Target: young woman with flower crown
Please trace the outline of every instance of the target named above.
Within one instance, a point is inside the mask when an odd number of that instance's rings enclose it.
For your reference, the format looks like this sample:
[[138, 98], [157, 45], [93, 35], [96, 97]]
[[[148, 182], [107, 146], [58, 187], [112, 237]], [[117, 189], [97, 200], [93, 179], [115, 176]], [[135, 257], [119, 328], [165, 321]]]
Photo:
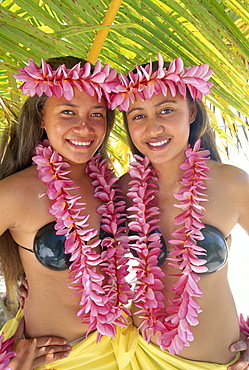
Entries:
[[[107, 140], [114, 121], [114, 112], [106, 108], [113, 81], [116, 77], [116, 71], [97, 62], [94, 68], [82, 59], [71, 57], [61, 57], [43, 61], [40, 69], [32, 60], [15, 76], [25, 82], [21, 87], [24, 95], [29, 94], [9, 138], [7, 134], [3, 141], [0, 190], [1, 198], [0, 206], [1, 262], [5, 277], [9, 283], [15, 283], [24, 270], [29, 288], [23, 311], [19, 311], [16, 318], [4, 325], [1, 341], [0, 369], [24, 370], [39, 369], [118, 369], [110, 339], [115, 336], [117, 325], [125, 326], [129, 312], [126, 307], [131, 294], [131, 289], [125, 278], [127, 274], [127, 259], [124, 255], [127, 245], [123, 226], [125, 205], [114, 175], [105, 158]], [[25, 350], [33, 351], [33, 363], [29, 364], [23, 359]], [[25, 319], [20, 322], [22, 326], [11, 340], [23, 313]], [[58, 359], [55, 365], [44, 365]], [[26, 339], [21, 339], [23, 331]]]
[[[206, 270], [203, 260], [198, 260], [194, 241], [188, 236], [189, 251], [182, 262], [182, 248], [174, 242], [177, 251], [171, 254], [173, 263], [181, 267], [178, 274], [182, 275], [170, 296], [167, 285], [174, 282], [175, 277], [164, 278], [173, 268], [165, 262], [165, 248], [161, 251], [157, 232], [153, 234], [154, 225], [158, 224], [165, 239], [169, 239], [170, 221], [174, 215], [169, 206], [172, 202], [169, 190], [179, 186], [174, 183], [180, 172], [168, 165], [184, 160], [183, 151], [187, 146], [187, 132], [190, 121], [195, 119], [197, 109], [177, 93], [171, 106], [163, 107], [158, 116], [168, 115], [170, 111], [177, 110], [178, 119], [170, 125], [166, 135], [163, 128], [161, 136], [154, 134], [143, 141], [145, 135], [139, 122], [149, 113], [143, 101], [135, 100], [127, 113], [130, 132], [137, 147], [150, 158], [153, 169], [146, 158], [138, 159], [130, 173], [134, 179], [128, 194], [135, 202], [131, 210], [136, 216], [129, 226], [133, 233], [130, 244], [139, 266], [135, 267], [137, 282], [134, 294], [128, 281], [128, 241], [125, 224], [125, 202], [113, 171], [109, 169], [105, 154], [106, 142], [113, 124], [114, 114], [109, 108], [125, 104], [127, 100], [122, 101], [126, 87], [119, 81], [127, 83], [124, 76], [116, 77], [116, 71], [107, 66], [101, 67], [99, 60], [93, 70], [89, 64], [77, 58], [65, 57], [43, 61], [40, 69], [32, 60], [15, 76], [24, 82], [21, 88], [24, 95], [31, 94], [25, 102], [18, 121], [3, 141], [0, 190], [1, 261], [6, 281], [15, 283], [24, 270], [29, 288], [23, 310], [19, 311], [16, 317], [4, 326], [0, 340], [0, 369], [24, 370], [37, 369], [91, 369], [106, 370], [167, 368], [164, 358], [155, 362], [150, 351], [159, 351], [155, 345], [138, 338], [138, 331], [128, 320], [131, 313], [127, 308], [129, 301], [133, 299], [134, 322], [137, 327], [144, 316], [141, 329], [145, 339], [186, 357], [201, 360], [224, 362], [232, 360], [233, 355], [223, 348], [239, 338], [236, 318], [226, 321], [235, 310], [227, 285], [223, 285], [229, 306], [223, 318], [219, 317], [220, 330], [225, 324], [230, 327], [222, 338], [213, 338], [214, 330], [205, 328], [206, 342], [198, 331], [192, 334], [189, 324], [196, 324], [200, 309], [195, 298], [201, 296], [201, 288], [206, 292], [205, 281], [197, 288], [199, 274]], [[191, 170], [185, 173], [184, 187], [188, 186], [188, 194], [193, 190], [193, 205], [189, 208], [180, 192], [180, 206], [191, 211], [184, 233], [178, 230], [179, 240], [183, 240], [187, 227], [200, 236], [201, 224], [199, 220], [203, 195], [206, 166], [203, 157], [207, 152], [199, 152], [198, 143], [187, 154], [189, 159], [184, 165], [184, 171], [194, 162], [198, 173], [192, 180]], [[173, 302], [172, 317], [165, 317], [166, 299], [179, 295]], [[211, 338], [221, 350], [216, 357], [206, 345]], [[151, 100], [151, 113], [161, 105], [161, 101], [154, 101], [154, 95]], [[157, 221], [158, 209], [153, 203], [153, 195], [160, 205], [161, 221]], [[155, 193], [156, 169], [159, 173], [159, 191]], [[167, 179], [161, 177], [160, 167], [168, 169]], [[189, 351], [183, 347], [193, 340], [193, 334], [197, 336]], [[161, 155], [160, 151], [167, 153], [167, 147], [172, 147], [172, 153]], [[219, 213], [214, 220], [214, 226], [219, 226]], [[134, 357], [132, 345], [137, 341]], [[144, 348], [147, 356], [139, 357]], [[155, 94], [156, 99], [166, 98]], [[205, 303], [209, 310], [214, 307]], [[173, 73], [173, 82], [177, 76]], [[157, 258], [161, 266], [157, 267]], [[211, 192], [209, 198], [215, 197]]]
[[159, 370], [168, 369], [225, 369], [230, 365], [229, 369], [249, 369], [249, 362], [246, 353], [241, 360], [232, 366], [236, 355], [229, 350], [229, 345], [240, 338], [239, 319], [242, 332], [249, 336], [249, 320], [245, 321], [242, 316], [238, 319], [234, 302], [227, 279], [228, 255], [231, 242], [231, 231], [238, 222], [249, 234], [249, 176], [240, 169], [229, 165], [222, 164], [216, 149], [212, 131], [208, 124], [207, 114], [201, 98], [209, 93], [212, 83], [208, 81], [212, 73], [207, 65], [184, 67], [180, 57], [169, 63], [164, 63], [160, 54], [158, 61], [141, 66], [127, 76], [119, 75], [120, 84], [111, 98], [112, 104], [124, 112], [124, 119], [128, 137], [135, 159], [128, 174], [124, 175], [120, 180], [122, 187], [126, 189], [129, 218], [128, 228], [131, 238], [130, 245], [134, 255], [135, 265], [135, 292], [132, 305], [133, 322], [138, 331], [132, 325], [128, 337], [126, 333], [121, 334], [130, 362], [130, 369], [136, 370], [141, 369]]

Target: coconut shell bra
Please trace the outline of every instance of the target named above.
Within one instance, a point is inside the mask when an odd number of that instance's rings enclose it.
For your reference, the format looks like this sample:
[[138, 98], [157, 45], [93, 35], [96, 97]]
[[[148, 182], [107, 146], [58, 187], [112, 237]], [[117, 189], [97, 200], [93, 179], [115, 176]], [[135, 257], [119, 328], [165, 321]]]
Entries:
[[[56, 222], [52, 222], [39, 229], [34, 239], [33, 250], [20, 246], [20, 247], [33, 253], [34, 253], [36, 258], [43, 266], [56, 271], [60, 271], [68, 269], [70, 265], [70, 254], [65, 254], [64, 249], [65, 235], [57, 235], [54, 228]], [[206, 225], [202, 232], [204, 239], [198, 242], [198, 245], [206, 251], [206, 255], [200, 257], [206, 260], [205, 266], [209, 269], [204, 273], [212, 273], [218, 271], [226, 264], [228, 257], [228, 246], [226, 240], [220, 231], [216, 228], [210, 225]], [[166, 243], [163, 237], [161, 235], [161, 245], [162, 243], [161, 251], [158, 258], [158, 265], [160, 266], [165, 260], [167, 256], [167, 250]], [[107, 233], [101, 229], [99, 237], [103, 240]], [[136, 257], [136, 252], [131, 248], [130, 249], [131, 253]], [[135, 232], [130, 231], [129, 236], [135, 235]], [[153, 232], [159, 232], [157, 229]]]
[[[97, 211], [101, 216], [100, 230], [89, 228], [88, 219], [91, 215], [82, 215], [81, 210], [85, 209], [85, 203], [81, 202], [79, 195], [72, 196], [70, 192], [75, 189], [73, 181], [66, 175], [70, 172], [68, 163], [62, 161], [61, 156], [46, 143], [36, 146], [37, 155], [32, 158], [37, 165], [38, 177], [48, 186], [47, 195], [51, 202], [48, 213], [55, 217], [56, 221], [41, 228], [35, 236], [33, 250], [30, 250], [45, 267], [59, 271], [68, 269], [69, 279], [68, 287], [78, 290], [74, 293], [80, 296], [78, 316], [81, 322], [88, 325], [88, 333], [96, 328], [98, 333], [97, 343], [103, 334], [115, 338], [117, 326], [127, 326], [126, 315], [132, 315], [127, 306], [131, 300], [138, 309], [136, 313], [141, 319], [141, 335], [149, 343], [152, 336], [157, 335], [157, 343], [162, 350], [168, 349], [171, 354], [177, 354], [195, 338], [190, 326], [196, 326], [201, 308], [196, 298], [203, 296], [198, 284], [201, 274], [214, 272], [222, 268], [227, 261], [228, 249], [224, 236], [215, 227], [201, 223], [205, 209], [203, 205], [208, 199], [205, 193], [208, 168], [205, 162], [209, 159], [209, 151], [201, 148], [199, 139], [193, 147], [188, 147], [185, 152], [186, 158], [179, 168], [184, 171], [181, 183], [182, 187], [174, 196], [176, 200], [175, 206], [181, 210], [174, 220], [177, 227], [171, 235], [172, 239], [166, 242], [174, 246], [168, 250], [159, 229], [160, 211], [156, 201], [155, 194], [158, 190], [156, 183], [158, 179], [156, 170], [151, 166], [148, 158], [136, 156], [129, 171], [131, 179], [127, 196], [133, 199], [133, 205], [128, 208], [128, 217], [125, 212], [125, 201], [114, 174], [108, 167], [107, 161], [97, 154], [88, 162], [87, 171], [94, 189], [93, 195], [103, 201]], [[175, 267], [176, 282], [170, 287], [175, 296], [170, 302], [166, 301], [162, 291], [164, 287], [162, 279], [165, 275], [161, 267], [166, 258], [169, 265]], [[129, 261], [132, 257], [137, 263], [133, 266], [134, 278], [134, 286], [127, 280]], [[125, 226], [127, 217], [129, 237]]]

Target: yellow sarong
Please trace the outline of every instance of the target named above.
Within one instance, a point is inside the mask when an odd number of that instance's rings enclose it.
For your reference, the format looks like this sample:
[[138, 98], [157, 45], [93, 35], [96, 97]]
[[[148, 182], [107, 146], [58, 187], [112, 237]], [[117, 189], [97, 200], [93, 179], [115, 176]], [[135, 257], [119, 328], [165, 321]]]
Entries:
[[201, 370], [227, 370], [228, 366], [238, 360], [240, 354], [237, 354], [236, 358], [228, 364], [224, 365], [213, 363], [188, 360], [175, 355], [171, 355], [168, 351], [162, 352], [159, 347], [151, 343], [149, 344], [143, 339], [137, 328], [133, 325], [131, 319], [128, 328], [118, 328], [117, 336], [116, 340], [113, 340], [114, 350], [120, 370]]
[[[58, 370], [227, 370], [227, 367], [238, 359], [240, 355], [238, 354], [235, 359], [230, 363], [225, 365], [221, 365], [213, 363], [195, 361], [189, 360], [173, 355], [166, 351], [161, 351], [159, 347], [151, 343], [149, 344], [144, 340], [137, 329], [132, 323], [131, 317], [129, 320], [129, 326], [125, 328], [118, 327], [116, 339], [104, 336], [101, 339], [99, 343], [96, 343], [96, 338], [97, 332], [90, 334], [87, 338], [73, 344], [68, 357], [43, 366], [36, 367], [35, 370], [55, 369]], [[2, 329], [4, 333], [4, 339], [7, 339], [14, 335], [20, 319], [22, 315], [21, 309], [15, 318], [7, 322]]]
[[[113, 350], [112, 342], [112, 338], [105, 336], [102, 337], [99, 343], [96, 343], [97, 332], [95, 331], [87, 337], [87, 338], [73, 344], [71, 344], [72, 348], [69, 352], [69, 356], [62, 359], [43, 366], [36, 367], [35, 370], [55, 369], [58, 370], [119, 370], [115, 356]], [[20, 310], [15, 318], [7, 322], [4, 326], [2, 330], [4, 333], [4, 339], [7, 339], [13, 336], [17, 328], [20, 319], [22, 315], [22, 311]]]

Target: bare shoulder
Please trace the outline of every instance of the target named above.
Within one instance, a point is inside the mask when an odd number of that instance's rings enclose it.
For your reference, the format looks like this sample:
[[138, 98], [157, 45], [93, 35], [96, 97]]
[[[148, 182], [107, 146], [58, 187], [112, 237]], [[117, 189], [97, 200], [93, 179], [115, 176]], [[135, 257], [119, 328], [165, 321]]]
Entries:
[[1, 232], [8, 228], [14, 227], [18, 227], [17, 222], [21, 219], [21, 215], [24, 214], [24, 209], [28, 209], [30, 205], [32, 205], [39, 192], [41, 189], [39, 183], [41, 183], [38, 178], [36, 168], [32, 166], [26, 169], [9, 176], [4, 179], [0, 181], [0, 208]]
[[0, 187], [1, 191], [3, 191], [6, 196], [9, 194], [13, 196], [17, 196], [19, 198], [21, 195], [25, 197], [27, 194], [31, 189], [35, 190], [34, 183], [38, 182], [37, 169], [33, 166], [32, 166], [11, 175], [0, 181]]
[[249, 174], [243, 170], [235, 166], [218, 162], [212, 161], [210, 159], [210, 175], [212, 179], [216, 179], [226, 186], [227, 187], [231, 187], [235, 189], [237, 187], [248, 187], [249, 183]]
[[[210, 182], [214, 184], [210, 186], [212, 194], [217, 192], [216, 200], [216, 204], [219, 204], [220, 201], [223, 201], [223, 208], [227, 210], [227, 215], [231, 219], [233, 215], [237, 215], [237, 221], [248, 234], [249, 232], [249, 174], [243, 170], [239, 168], [232, 165], [223, 164], [211, 161], [209, 166], [210, 168], [210, 176], [213, 180]], [[231, 213], [228, 213], [230, 209]]]

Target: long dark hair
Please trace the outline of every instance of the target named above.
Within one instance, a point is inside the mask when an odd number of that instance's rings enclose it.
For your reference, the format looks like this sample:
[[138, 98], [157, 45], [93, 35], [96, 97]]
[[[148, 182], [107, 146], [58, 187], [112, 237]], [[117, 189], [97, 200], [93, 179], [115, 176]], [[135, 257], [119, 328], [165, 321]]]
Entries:
[[[190, 106], [193, 104], [195, 104], [197, 108], [197, 112], [195, 120], [191, 123], [190, 128], [190, 132], [188, 141], [192, 148], [195, 142], [200, 138], [202, 143], [202, 147], [210, 151], [210, 158], [216, 161], [221, 161], [221, 159], [216, 146], [215, 139], [215, 135], [214, 131], [211, 127], [209, 122], [209, 118], [205, 106], [201, 100], [193, 101], [193, 100], [189, 92], [187, 92], [187, 100]], [[123, 114], [124, 124], [127, 136], [127, 140], [133, 154], [138, 154], [143, 156], [135, 146], [131, 138], [128, 128], [127, 116], [125, 112]], [[154, 61], [152, 64], [152, 69], [154, 73], [158, 68], [158, 62]], [[170, 63], [165, 61], [164, 66], [167, 70]], [[132, 72], [136, 73], [136, 69]], [[142, 66], [145, 67], [146, 63]]]
[[[12, 125], [10, 134], [6, 131], [3, 135], [0, 145], [0, 158], [2, 158], [2, 162], [0, 166], [0, 180], [12, 174], [29, 167], [32, 163], [32, 157], [34, 154], [34, 150], [37, 144], [47, 138], [46, 131], [41, 126], [43, 117], [42, 113], [46, 100], [49, 98], [43, 94], [41, 97], [36, 95], [32, 97], [27, 98], [22, 107], [17, 121]], [[17, 245], [11, 236], [8, 229], [0, 238], [0, 253], [1, 269], [5, 277], [6, 285], [16, 284], [19, 277], [23, 272], [22, 264], [20, 258]], [[74, 67], [77, 63], [81, 63], [82, 68], [86, 62], [84, 59], [70, 56], [52, 58], [47, 60], [53, 70], [57, 69], [60, 65], [65, 64], [68, 69]], [[115, 115], [114, 111], [107, 109], [107, 128], [105, 137], [101, 147], [97, 150], [105, 156], [107, 155], [106, 150], [109, 136], [114, 123]]]

